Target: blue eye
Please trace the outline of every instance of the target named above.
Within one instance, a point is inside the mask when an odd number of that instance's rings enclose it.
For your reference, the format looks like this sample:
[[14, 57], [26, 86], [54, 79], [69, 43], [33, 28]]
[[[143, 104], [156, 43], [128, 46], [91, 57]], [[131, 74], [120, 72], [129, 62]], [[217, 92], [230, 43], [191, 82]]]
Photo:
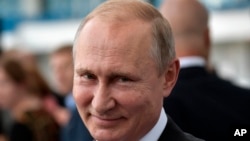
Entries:
[[92, 74], [83, 74], [85, 75], [81, 75], [86, 79], [87, 79], [91, 80], [96, 79], [96, 76]]
[[121, 77], [117, 80], [119, 80], [119, 82], [128, 82], [132, 81], [132, 80], [126, 77]]

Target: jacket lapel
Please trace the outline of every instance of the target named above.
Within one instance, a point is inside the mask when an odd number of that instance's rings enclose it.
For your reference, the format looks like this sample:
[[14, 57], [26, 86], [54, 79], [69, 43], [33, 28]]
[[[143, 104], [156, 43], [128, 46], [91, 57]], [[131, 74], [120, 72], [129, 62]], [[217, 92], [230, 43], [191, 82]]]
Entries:
[[196, 138], [190, 134], [184, 132], [176, 125], [172, 119], [168, 116], [168, 121], [166, 126], [158, 141], [203, 141], [203, 140]]

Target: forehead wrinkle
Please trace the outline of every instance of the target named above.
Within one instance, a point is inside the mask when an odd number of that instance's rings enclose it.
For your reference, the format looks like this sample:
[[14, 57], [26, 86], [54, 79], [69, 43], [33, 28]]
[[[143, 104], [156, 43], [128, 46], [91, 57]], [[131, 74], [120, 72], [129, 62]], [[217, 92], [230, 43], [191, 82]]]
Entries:
[[[138, 66], [145, 62], [144, 61], [149, 55], [149, 49], [151, 46], [151, 24], [140, 20], [126, 22], [120, 23], [122, 22], [114, 22], [108, 23], [99, 19], [91, 19], [85, 26], [80, 34], [77, 45], [77, 50], [82, 54], [76, 53], [77, 54], [83, 56], [87, 59], [89, 54], [95, 56], [90, 58], [94, 59], [93, 62], [101, 61], [107, 65], [114, 65], [112, 66], [119, 65], [115, 62], [126, 62], [131, 61], [134, 66]], [[100, 34], [105, 36], [97, 36]], [[103, 63], [102, 67], [106, 66]], [[84, 58], [80, 59], [84, 61]], [[100, 40], [98, 41], [95, 40]]]
[[[138, 35], [146, 39], [147, 35], [152, 35], [148, 33], [151, 29], [151, 25], [150, 23], [139, 20], [127, 21], [122, 22], [109, 20], [104, 20], [101, 18], [95, 18], [91, 20], [85, 25], [85, 26], [82, 32], [80, 33], [87, 34], [88, 40], [95, 40], [97, 35], [101, 32], [104, 32], [106, 35], [102, 43], [100, 43], [100, 46], [103, 47], [103, 45], [108, 44], [105, 47], [110, 47], [108, 45], [113, 44], [118, 47], [120, 45], [118, 44], [113, 43], [118, 40], [121, 41], [118, 43], [130, 43], [127, 41], [137, 40], [139, 39], [135, 39], [134, 36]], [[131, 29], [134, 29], [134, 31], [131, 31]], [[137, 26], [140, 25], [139, 27]]]
[[[83, 40], [79, 40], [80, 44], [82, 44], [86, 50], [87, 52], [89, 49], [90, 53], [92, 51], [101, 56], [106, 54], [107, 53], [112, 53], [117, 51], [124, 51], [122, 52], [127, 53], [131, 52], [131, 50], [129, 47], [125, 48], [124, 47], [122, 48], [120, 47], [121, 43], [130, 43], [125, 40], [128, 40], [123, 34], [124, 29], [123, 28], [127, 25], [120, 26], [120, 24], [115, 23], [109, 24], [111, 23], [100, 23], [99, 21], [95, 22], [92, 20], [88, 23], [87, 23], [83, 31], [82, 31], [80, 35]], [[106, 36], [102, 36], [101, 39], [97, 39], [100, 40], [102, 41], [100, 42], [96, 42], [96, 38], [100, 32], [104, 33], [105, 35]], [[95, 28], [97, 27], [98, 29]]]
[[[85, 33], [85, 36], [86, 40], [81, 42], [87, 43], [90, 42], [92, 46], [90, 46], [86, 45], [86, 46], [96, 50], [96, 51], [100, 50], [105, 51], [105, 50], [113, 52], [112, 51], [112, 50], [116, 51], [118, 50], [123, 52], [124, 53], [130, 53], [138, 51], [139, 47], [142, 47], [139, 45], [145, 42], [151, 42], [150, 38], [151, 38], [150, 34], [149, 33], [151, 27], [150, 24], [139, 20], [135, 21], [127, 22], [120, 23], [122, 22], [116, 22], [108, 23], [104, 22], [99, 19], [93, 19], [87, 23], [81, 35], [83, 37]], [[96, 38], [100, 32], [105, 33], [105, 37], [101, 37], [102, 42], [95, 42]], [[140, 38], [135, 38], [136, 34], [140, 36]], [[134, 29], [136, 30], [132, 32], [128, 30]], [[138, 27], [138, 22], [140, 25], [139, 29]], [[136, 41], [136, 44], [134, 44], [134, 41]]]

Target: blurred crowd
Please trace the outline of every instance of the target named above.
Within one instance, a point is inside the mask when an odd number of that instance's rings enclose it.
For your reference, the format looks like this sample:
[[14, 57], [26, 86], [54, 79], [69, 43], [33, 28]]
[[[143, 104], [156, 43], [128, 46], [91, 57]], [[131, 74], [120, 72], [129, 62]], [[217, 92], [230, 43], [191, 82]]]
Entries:
[[55, 117], [54, 110], [56, 110], [54, 105], [58, 105], [52, 91], [40, 72], [39, 71], [35, 58], [31, 53], [24, 52], [17, 50], [10, 50], [5, 52], [1, 55], [0, 68], [0, 94], [1, 98], [0, 103], [1, 109], [8, 111], [9, 124], [7, 125], [7, 129], [3, 128], [3, 135], [5, 135], [7, 140], [32, 140], [33, 138], [36, 140], [59, 140], [59, 122]]
[[[81, 127], [83, 125], [77, 112], [71, 92], [72, 88], [73, 73], [72, 54], [72, 44], [66, 44], [59, 47], [49, 55], [49, 63], [51, 67], [51, 72], [54, 79], [56, 90], [52, 89], [48, 82], [40, 71], [38, 62], [35, 55], [30, 52], [16, 49], [7, 50], [1, 53], [0, 66], [0, 107], [1, 111], [0, 140], [7, 141], [57, 141], [61, 140], [65, 141], [70, 140], [82, 140], [79, 136], [86, 136], [82, 132]], [[78, 136], [76, 136], [78, 130], [80, 130]], [[77, 139], [73, 139], [74, 136]]]

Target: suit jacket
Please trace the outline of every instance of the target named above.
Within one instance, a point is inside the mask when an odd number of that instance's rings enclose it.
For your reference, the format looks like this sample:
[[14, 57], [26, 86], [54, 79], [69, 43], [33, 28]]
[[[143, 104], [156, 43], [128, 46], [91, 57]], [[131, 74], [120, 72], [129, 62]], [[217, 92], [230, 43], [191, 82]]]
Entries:
[[190, 133], [197, 137], [202, 138], [208, 141], [228, 141], [232, 133], [233, 127], [237, 125], [250, 125], [250, 114], [249, 110], [250, 104], [250, 90], [245, 89], [241, 88], [235, 86], [229, 82], [221, 79], [215, 74], [211, 74], [207, 72], [204, 68], [200, 67], [191, 67], [189, 68], [181, 69], [177, 83], [170, 96], [164, 100], [164, 107], [167, 113], [171, 116], [178, 126], [186, 132]]
[[200, 139], [199, 139], [195, 137], [190, 134], [184, 132], [176, 125], [172, 119], [168, 116], [168, 121], [166, 126], [158, 141], [205, 141]]
[[82, 121], [78, 112], [76, 108], [72, 111], [72, 116], [69, 122], [62, 130], [61, 137], [61, 141], [93, 141], [93, 139], [86, 127]]

